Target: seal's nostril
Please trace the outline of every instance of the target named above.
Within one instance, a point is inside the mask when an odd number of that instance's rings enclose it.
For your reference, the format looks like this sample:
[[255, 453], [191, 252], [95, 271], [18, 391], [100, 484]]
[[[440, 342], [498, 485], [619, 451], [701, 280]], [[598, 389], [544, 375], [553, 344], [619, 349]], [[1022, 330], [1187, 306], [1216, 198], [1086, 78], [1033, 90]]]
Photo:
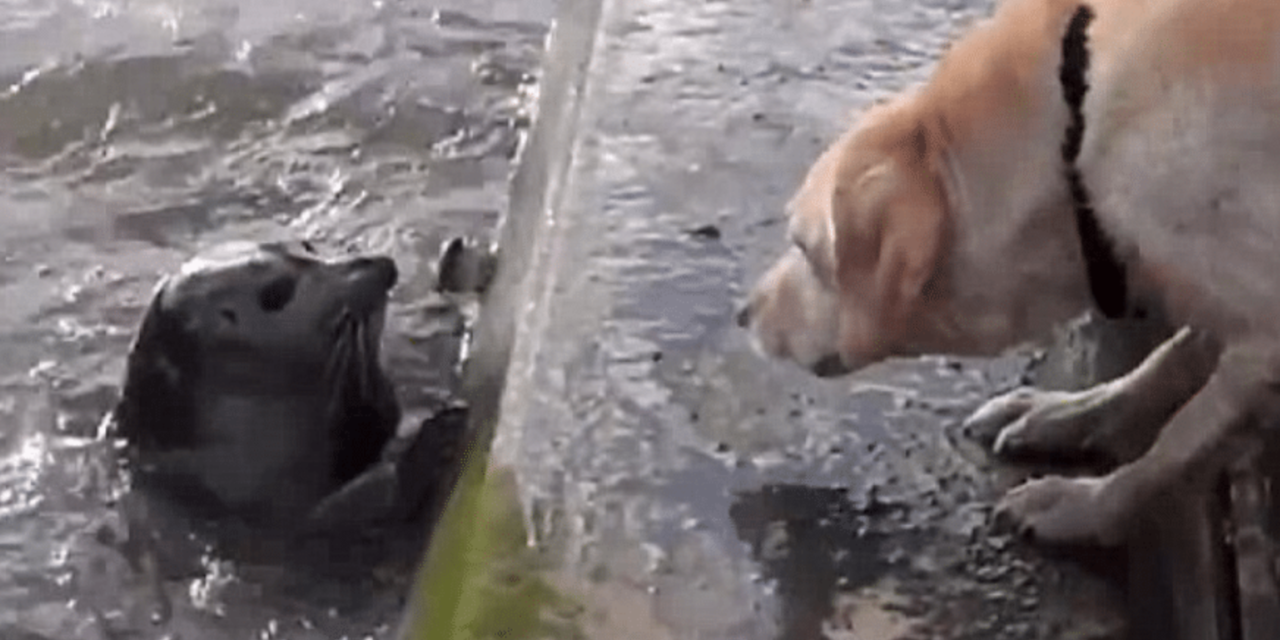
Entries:
[[736, 322], [739, 327], [746, 328], [749, 326], [751, 319], [751, 306], [748, 304], [743, 304], [736, 313]]

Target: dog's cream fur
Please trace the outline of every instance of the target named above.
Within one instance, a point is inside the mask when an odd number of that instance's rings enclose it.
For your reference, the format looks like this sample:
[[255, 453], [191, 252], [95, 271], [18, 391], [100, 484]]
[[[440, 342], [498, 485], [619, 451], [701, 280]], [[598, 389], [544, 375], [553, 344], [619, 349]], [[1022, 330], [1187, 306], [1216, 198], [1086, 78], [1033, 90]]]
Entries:
[[[1033, 480], [1005, 496], [1000, 513], [1047, 542], [1117, 542], [1137, 510], [1162, 491], [1220, 468], [1242, 428], [1276, 411], [1280, 377], [1280, 77], [1280, 3], [1273, 0], [1088, 0], [1096, 16], [1088, 32], [1089, 68], [1084, 141], [1078, 165], [1102, 225], [1129, 266], [1133, 296], [1161, 307], [1183, 329], [1131, 374], [1105, 385], [1069, 396], [1025, 389], [987, 404], [972, 420], [1006, 425], [996, 448], [1005, 451], [1101, 447], [1125, 463], [1106, 477]], [[850, 371], [887, 357], [934, 352], [987, 355], [1038, 336], [1092, 306], [1060, 153], [1069, 117], [1058, 75], [1063, 33], [1080, 0], [1004, 0], [993, 17], [953, 44], [927, 83], [869, 111], [819, 158], [789, 206], [791, 247], [758, 283], [740, 317], [764, 352], [825, 373]]]

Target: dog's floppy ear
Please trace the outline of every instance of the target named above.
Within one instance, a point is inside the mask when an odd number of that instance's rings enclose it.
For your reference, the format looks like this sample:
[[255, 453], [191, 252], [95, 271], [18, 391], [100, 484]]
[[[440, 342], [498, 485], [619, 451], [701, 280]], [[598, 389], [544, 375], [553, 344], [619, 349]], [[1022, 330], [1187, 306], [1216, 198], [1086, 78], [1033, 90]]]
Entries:
[[830, 211], [836, 262], [836, 280], [841, 296], [840, 353], [847, 363], [874, 361], [890, 355], [914, 313], [918, 311], [929, 284], [939, 270], [950, 228], [950, 217], [939, 171], [931, 158], [933, 141], [927, 128], [918, 121], [887, 148], [883, 162], [857, 174], [838, 170]]
[[127, 359], [125, 377], [121, 398], [114, 411], [117, 433], [132, 444], [144, 449], [163, 449], [191, 444], [194, 427], [191, 423], [193, 412], [193, 400], [189, 390], [193, 388], [194, 363], [197, 355], [195, 341], [181, 320], [162, 304], [167, 280], [162, 280], [157, 286], [143, 318]]

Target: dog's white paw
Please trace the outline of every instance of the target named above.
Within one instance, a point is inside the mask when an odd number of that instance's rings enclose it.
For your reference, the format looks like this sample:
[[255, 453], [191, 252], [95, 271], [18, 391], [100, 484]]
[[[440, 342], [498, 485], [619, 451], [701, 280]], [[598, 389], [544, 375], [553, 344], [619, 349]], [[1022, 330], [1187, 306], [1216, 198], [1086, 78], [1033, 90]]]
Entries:
[[1050, 476], [1031, 480], [1013, 489], [1002, 499], [995, 512], [997, 526], [1013, 529], [1019, 534], [1046, 545], [1096, 545], [1111, 546], [1121, 543], [1124, 537], [1124, 518], [1120, 517], [1130, 508], [1125, 496], [1111, 486], [1111, 476], [1100, 478], [1069, 478], [1058, 476]]
[[1098, 388], [1077, 392], [1048, 391], [1030, 387], [1022, 387], [992, 399], [982, 405], [962, 425], [969, 432], [984, 437], [994, 436], [993, 449], [998, 455], [1012, 457], [1032, 455], [1072, 457], [1099, 453], [1099, 436], [1105, 411], [1105, 396]]

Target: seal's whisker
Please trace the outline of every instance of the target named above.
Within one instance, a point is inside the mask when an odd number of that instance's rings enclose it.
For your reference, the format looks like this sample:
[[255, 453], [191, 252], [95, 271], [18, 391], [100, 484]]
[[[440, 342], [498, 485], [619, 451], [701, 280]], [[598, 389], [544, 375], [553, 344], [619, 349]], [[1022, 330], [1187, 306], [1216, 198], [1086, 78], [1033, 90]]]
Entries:
[[344, 320], [340, 324], [335, 336], [334, 344], [327, 361], [324, 376], [326, 380], [333, 381], [338, 380], [349, 365], [351, 358], [353, 346], [353, 323], [349, 316], [344, 316]]
[[359, 322], [356, 327], [356, 338], [357, 360], [355, 364], [357, 368], [359, 391], [363, 397], [368, 398], [372, 396], [372, 382], [369, 371], [369, 364], [372, 354], [369, 348], [369, 339], [370, 333], [365, 322]]
[[339, 338], [348, 330], [353, 318], [350, 309], [344, 307], [334, 321], [333, 332], [335, 338]]
[[346, 377], [345, 372], [349, 368], [353, 349], [350, 322], [342, 322], [343, 330], [338, 333], [325, 368], [324, 375], [326, 386], [332, 388], [333, 392], [329, 394], [328, 403], [325, 412], [328, 421], [332, 421], [335, 416], [341, 411], [346, 400], [343, 385]]
[[378, 373], [380, 370], [381, 364], [379, 360], [380, 352], [378, 341], [379, 337], [378, 332], [369, 327], [366, 322], [365, 338], [367, 358], [365, 364], [365, 376], [368, 386], [367, 393], [368, 397], [372, 398], [376, 396]]
[[353, 400], [351, 393], [363, 401], [373, 401], [377, 395], [379, 370], [377, 332], [370, 327], [370, 318], [353, 313], [350, 309], [343, 309], [334, 330], [334, 342], [326, 365], [325, 376], [326, 384], [335, 391], [328, 412], [332, 415], [343, 410], [343, 403]]

